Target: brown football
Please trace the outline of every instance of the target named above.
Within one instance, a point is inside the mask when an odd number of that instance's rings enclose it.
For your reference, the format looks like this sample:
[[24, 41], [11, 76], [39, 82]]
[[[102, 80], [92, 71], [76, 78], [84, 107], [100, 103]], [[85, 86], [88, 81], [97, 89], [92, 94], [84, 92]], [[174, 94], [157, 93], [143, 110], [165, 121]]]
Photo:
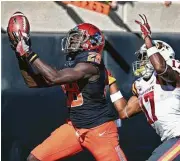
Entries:
[[15, 32], [18, 37], [19, 35], [19, 31], [21, 31], [22, 35], [26, 37], [27, 36], [29, 35], [30, 31], [30, 25], [28, 20], [26, 16], [21, 12], [15, 12], [10, 18], [8, 24], [7, 31], [9, 35], [9, 36], [12, 41], [16, 39], [14, 37], [12, 33], [13, 32]]

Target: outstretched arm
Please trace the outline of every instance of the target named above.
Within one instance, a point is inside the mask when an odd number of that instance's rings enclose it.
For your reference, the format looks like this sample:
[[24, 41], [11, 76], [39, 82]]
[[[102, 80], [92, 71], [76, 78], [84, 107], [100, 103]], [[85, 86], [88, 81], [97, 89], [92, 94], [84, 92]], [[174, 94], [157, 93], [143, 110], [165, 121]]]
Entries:
[[145, 43], [147, 48], [148, 48], [147, 52], [149, 59], [155, 70], [160, 77], [165, 78], [163, 79], [169, 82], [173, 82], [180, 83], [180, 77], [178, 73], [174, 70], [173, 70], [171, 66], [167, 65], [166, 61], [165, 60], [162, 56], [157, 50], [157, 48], [152, 44], [152, 40], [148, 35], [145, 39]]
[[[46, 79], [41, 75], [40, 74], [36, 74], [29, 63], [27, 61], [25, 56], [24, 56], [20, 54], [24, 54], [22, 48], [20, 53], [16, 51], [17, 45], [19, 41], [19, 39], [15, 33], [16, 32], [9, 32], [8, 30], [8, 35], [10, 43], [11, 48], [12, 48], [15, 53], [16, 57], [18, 61], [18, 66], [19, 64], [20, 71], [24, 80], [28, 87], [33, 88], [39, 87], [37, 88], [43, 87], [47, 87], [49, 86]], [[28, 36], [25, 32], [24, 34], [27, 35], [23, 37], [23, 39], [26, 43], [27, 45], [25, 46], [27, 50], [28, 49], [31, 48], [31, 44], [29, 34]]]
[[78, 80], [86, 78], [90, 78], [93, 75], [97, 75], [98, 73], [98, 72], [97, 68], [93, 65], [89, 63], [79, 63], [73, 68], [66, 68], [62, 70], [56, 70], [51, 67], [45, 63], [39, 58], [37, 58], [32, 64], [33, 67], [36, 68], [39, 73], [47, 80], [48, 80], [48, 84], [52, 86], [55, 85], [61, 85], [61, 84], [73, 82]]
[[141, 109], [138, 102], [138, 98], [136, 96], [132, 96], [128, 101], [128, 103], [126, 100], [122, 95], [119, 89], [118, 88], [117, 84], [115, 82], [110, 85], [110, 96], [113, 103], [118, 113], [120, 118], [123, 119], [129, 118], [130, 117], [142, 111], [141, 110]]
[[158, 75], [165, 80], [169, 82], [175, 82], [179, 84], [180, 84], [180, 78], [179, 74], [168, 65], [167, 65], [166, 61], [163, 57], [159, 52], [156, 46], [152, 43], [151, 34], [150, 26], [149, 25], [147, 19], [145, 15], [139, 15], [141, 18], [143, 22], [142, 23], [136, 20], [135, 21], [136, 23], [140, 25], [143, 39], [144, 39], [146, 46], [148, 50], [147, 51], [147, 56], [148, 56], [150, 61]]
[[[47, 87], [76, 81], [80, 79], [92, 77], [91, 76], [98, 73], [98, 71], [96, 67], [91, 64], [87, 63], [81, 63], [77, 64], [74, 68], [68, 68], [61, 70], [57, 70], [53, 68], [45, 63], [39, 58], [36, 59], [33, 63], [34, 64], [29, 64], [24, 58], [20, 57], [18, 57], [18, 61], [21, 73], [26, 83], [30, 88], [41, 87]], [[32, 68], [32, 65], [39, 73], [40, 74], [35, 74]]]
[[[89, 63], [79, 63], [73, 68], [68, 68], [61, 70], [57, 70], [53, 68], [41, 60], [36, 53], [31, 50], [31, 46], [27, 43], [25, 38], [22, 35], [21, 31], [19, 31], [19, 36], [18, 40], [19, 40], [15, 50], [20, 58], [24, 58], [25, 59], [27, 64], [32, 68], [36, 69], [36, 70], [46, 82], [48, 86], [61, 85], [61, 84], [73, 82], [84, 78], [89, 78], [93, 75], [97, 75], [98, 73], [98, 69], [93, 65]], [[17, 37], [15, 34], [14, 37]]]

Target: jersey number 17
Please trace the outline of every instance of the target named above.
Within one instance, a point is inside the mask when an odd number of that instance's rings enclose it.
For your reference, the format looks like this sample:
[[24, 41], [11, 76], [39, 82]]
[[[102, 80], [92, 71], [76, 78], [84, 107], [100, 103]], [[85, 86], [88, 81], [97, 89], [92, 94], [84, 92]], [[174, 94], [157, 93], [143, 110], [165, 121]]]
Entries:
[[[155, 114], [155, 108], [154, 95], [154, 91], [150, 91], [152, 92], [146, 93], [145, 96], [144, 94], [142, 98], [140, 98], [140, 105], [146, 116], [149, 123], [151, 124], [155, 122], [156, 120], [157, 122], [157, 118]], [[146, 109], [145, 106], [147, 107], [149, 104], [149, 110]]]

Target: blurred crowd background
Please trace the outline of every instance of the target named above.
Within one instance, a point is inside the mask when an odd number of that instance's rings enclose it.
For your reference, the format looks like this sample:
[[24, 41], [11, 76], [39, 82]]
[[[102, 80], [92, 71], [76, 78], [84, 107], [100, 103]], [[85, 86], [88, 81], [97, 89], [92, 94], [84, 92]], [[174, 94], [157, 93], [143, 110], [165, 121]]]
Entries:
[[[99, 13], [82, 8], [91, 4], [86, 4], [82, 7], [78, 7], [72, 4], [65, 5], [65, 3], [57, 1], [56, 2], [38, 1], [23, 1], [19, 2], [17, 1], [13, 2], [4, 1], [1, 5], [1, 28], [6, 31], [8, 20], [11, 15], [18, 10], [24, 13], [28, 18], [31, 24], [31, 32], [58, 32], [67, 31], [78, 23], [85, 22], [89, 22], [94, 24], [104, 31], [127, 31], [128, 29], [132, 31], [139, 31], [138, 25], [134, 24], [134, 19], [138, 17], [138, 14], [144, 14], [147, 16], [150, 23], [152, 27], [152, 32], [179, 32], [180, 30], [179, 25], [180, 27], [180, 12], [179, 8], [180, 2], [176, 1], [170, 2], [172, 1], [160, 2], [152, 2], [124, 1], [102, 1], [97, 3], [103, 3], [106, 5], [110, 5], [111, 8], [108, 15]], [[93, 8], [92, 10], [96, 10], [95, 9], [97, 5]], [[94, 1], [88, 2], [93, 3]]]

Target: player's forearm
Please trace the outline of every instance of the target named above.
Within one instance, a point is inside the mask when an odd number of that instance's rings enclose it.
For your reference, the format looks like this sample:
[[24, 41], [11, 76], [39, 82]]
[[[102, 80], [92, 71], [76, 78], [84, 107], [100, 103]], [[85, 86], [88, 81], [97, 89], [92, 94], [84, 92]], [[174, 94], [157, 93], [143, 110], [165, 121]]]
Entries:
[[20, 70], [22, 76], [24, 80], [28, 87], [36, 87], [37, 85], [37, 84], [32, 77], [32, 72], [31, 67], [30, 69], [28, 65], [22, 57], [18, 57], [17, 60], [18, 58], [18, 63]]
[[[60, 85], [66, 83], [70, 83], [78, 80], [85, 77], [85, 76], [89, 74], [85, 74], [84, 72], [75, 70], [75, 68], [66, 68], [62, 70], [58, 70], [54, 69], [48, 65], [38, 58], [31, 64], [36, 68], [36, 69], [45, 79], [49, 81], [49, 85], [51, 86], [56, 85]], [[97, 71], [96, 67], [95, 70]]]
[[114, 103], [115, 107], [118, 112], [120, 118], [122, 119], [126, 119], [131, 117], [139, 113], [140, 111], [141, 113], [141, 108], [140, 108], [138, 100], [136, 96], [132, 96], [128, 101], [128, 102], [124, 99], [125, 100], [121, 99]]
[[24, 80], [28, 87], [32, 88], [41, 87], [47, 87], [48, 85], [42, 76], [40, 75], [35, 74], [33, 70], [30, 65], [29, 65], [25, 59], [26, 58], [21, 57], [17, 57], [20, 70], [22, 76]]
[[140, 109], [138, 98], [135, 96], [133, 96], [128, 100], [127, 105], [124, 109], [124, 110], [127, 114], [128, 117], [131, 117], [139, 113], [140, 111], [141, 113], [141, 107]]
[[127, 118], [127, 116], [125, 112], [124, 111], [125, 106], [127, 105], [127, 101], [126, 100], [123, 96], [116, 83], [117, 82], [115, 82], [111, 84], [109, 90], [110, 88], [110, 94], [111, 102], [113, 103], [116, 110], [117, 111], [120, 118], [123, 119]]
[[[159, 74], [163, 73], [166, 69], [166, 63], [164, 59], [160, 54], [160, 52], [159, 54], [158, 52], [154, 54], [149, 57], [149, 59], [154, 68], [157, 73], [158, 74]], [[145, 43], [148, 50], [149, 49], [153, 47], [152, 40], [148, 35], [145, 39]]]
[[50, 84], [54, 84], [56, 82], [57, 74], [58, 76], [58, 71], [54, 69], [48, 65], [43, 62], [43, 61], [38, 58], [32, 63], [32, 64], [40, 74], [46, 78], [49, 82]]
[[123, 119], [127, 118], [127, 116], [124, 110], [127, 105], [127, 101], [123, 98], [122, 98], [118, 100], [113, 103], [116, 110], [118, 112], [119, 118]]

